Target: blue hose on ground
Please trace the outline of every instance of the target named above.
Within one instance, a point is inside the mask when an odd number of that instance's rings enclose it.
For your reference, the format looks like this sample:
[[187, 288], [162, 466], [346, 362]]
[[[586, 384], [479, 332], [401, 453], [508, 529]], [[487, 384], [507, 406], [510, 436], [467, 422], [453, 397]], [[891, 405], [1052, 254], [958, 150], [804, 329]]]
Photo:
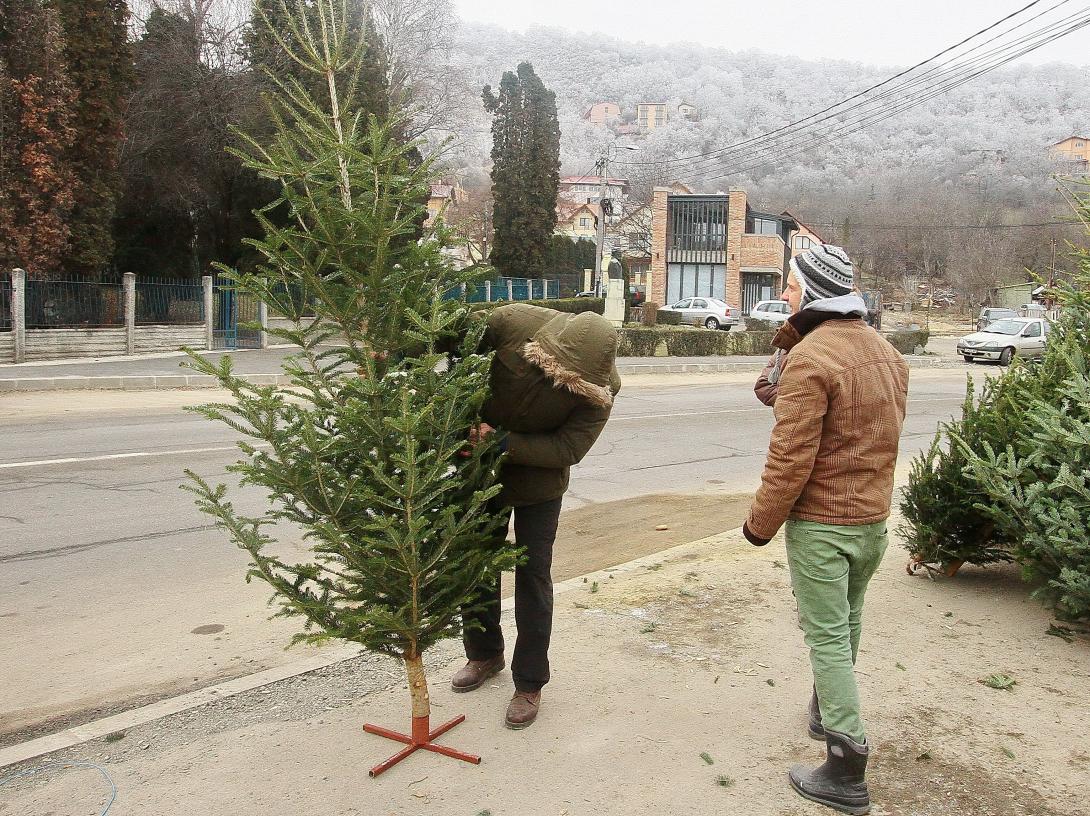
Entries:
[[66, 762], [46, 762], [39, 766], [5, 776], [0, 777], [0, 788], [17, 779], [35, 776], [54, 770], [77, 768], [84, 768], [97, 770], [102, 776], [110, 787], [110, 794], [99, 816], [106, 816], [117, 796], [117, 787], [104, 767], [94, 763], [74, 761]]

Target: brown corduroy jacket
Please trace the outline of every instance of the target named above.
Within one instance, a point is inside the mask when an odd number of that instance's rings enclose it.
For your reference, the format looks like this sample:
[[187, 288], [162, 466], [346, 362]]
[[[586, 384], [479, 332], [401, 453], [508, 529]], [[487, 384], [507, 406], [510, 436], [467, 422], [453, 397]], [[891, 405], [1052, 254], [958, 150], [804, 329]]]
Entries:
[[786, 351], [774, 406], [775, 421], [762, 480], [746, 525], [747, 535], [755, 544], [771, 539], [789, 517], [834, 525], [865, 525], [885, 520], [889, 516], [900, 436], [906, 411], [909, 370], [900, 353], [861, 319], [827, 319], [803, 335], [790, 320], [781, 328], [772, 344]]

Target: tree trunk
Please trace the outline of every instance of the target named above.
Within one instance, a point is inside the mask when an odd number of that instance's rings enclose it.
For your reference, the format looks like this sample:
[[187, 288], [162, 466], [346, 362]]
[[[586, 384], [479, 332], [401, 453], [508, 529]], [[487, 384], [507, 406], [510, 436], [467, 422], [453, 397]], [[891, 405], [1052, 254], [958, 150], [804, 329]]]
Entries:
[[430, 717], [430, 700], [423, 662], [421, 656], [405, 657], [406, 669], [412, 706], [412, 714], [414, 718]]

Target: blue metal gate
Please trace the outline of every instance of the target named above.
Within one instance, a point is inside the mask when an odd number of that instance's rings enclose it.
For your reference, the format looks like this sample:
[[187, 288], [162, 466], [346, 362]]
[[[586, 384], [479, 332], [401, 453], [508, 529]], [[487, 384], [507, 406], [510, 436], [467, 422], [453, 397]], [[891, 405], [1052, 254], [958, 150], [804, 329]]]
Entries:
[[213, 303], [214, 312], [213, 333], [213, 348], [227, 350], [260, 348], [260, 329], [246, 325], [258, 322], [258, 309], [256, 299], [249, 293], [238, 288], [236, 282], [218, 275], [214, 280]]

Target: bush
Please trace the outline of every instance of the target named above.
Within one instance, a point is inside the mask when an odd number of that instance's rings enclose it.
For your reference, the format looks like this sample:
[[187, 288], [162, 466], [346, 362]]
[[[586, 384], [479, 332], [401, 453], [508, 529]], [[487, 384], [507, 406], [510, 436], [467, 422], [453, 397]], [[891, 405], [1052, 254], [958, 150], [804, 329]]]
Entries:
[[671, 356], [680, 357], [697, 356], [768, 355], [772, 353], [771, 341], [774, 334], [753, 332], [735, 333], [685, 327], [646, 327], [626, 327], [620, 330], [619, 356]]
[[604, 313], [604, 299], [592, 298], [578, 298], [543, 300], [509, 301], [500, 301], [485, 303], [471, 304], [471, 308], [475, 311], [490, 309], [514, 303], [524, 303], [548, 308], [563, 312], [576, 314], [590, 311], [600, 314]]
[[747, 331], [756, 332], [775, 332], [779, 329], [780, 324], [770, 321], [758, 318], [750, 317], [745, 317], [745, 327]]
[[677, 312], [660, 309], [657, 313], [656, 320], [657, 325], [670, 326], [679, 326], [681, 323], [681, 313]]
[[929, 337], [929, 331], [921, 329], [919, 330], [906, 330], [891, 332], [883, 335], [901, 354], [913, 354], [917, 347], [926, 347]]

